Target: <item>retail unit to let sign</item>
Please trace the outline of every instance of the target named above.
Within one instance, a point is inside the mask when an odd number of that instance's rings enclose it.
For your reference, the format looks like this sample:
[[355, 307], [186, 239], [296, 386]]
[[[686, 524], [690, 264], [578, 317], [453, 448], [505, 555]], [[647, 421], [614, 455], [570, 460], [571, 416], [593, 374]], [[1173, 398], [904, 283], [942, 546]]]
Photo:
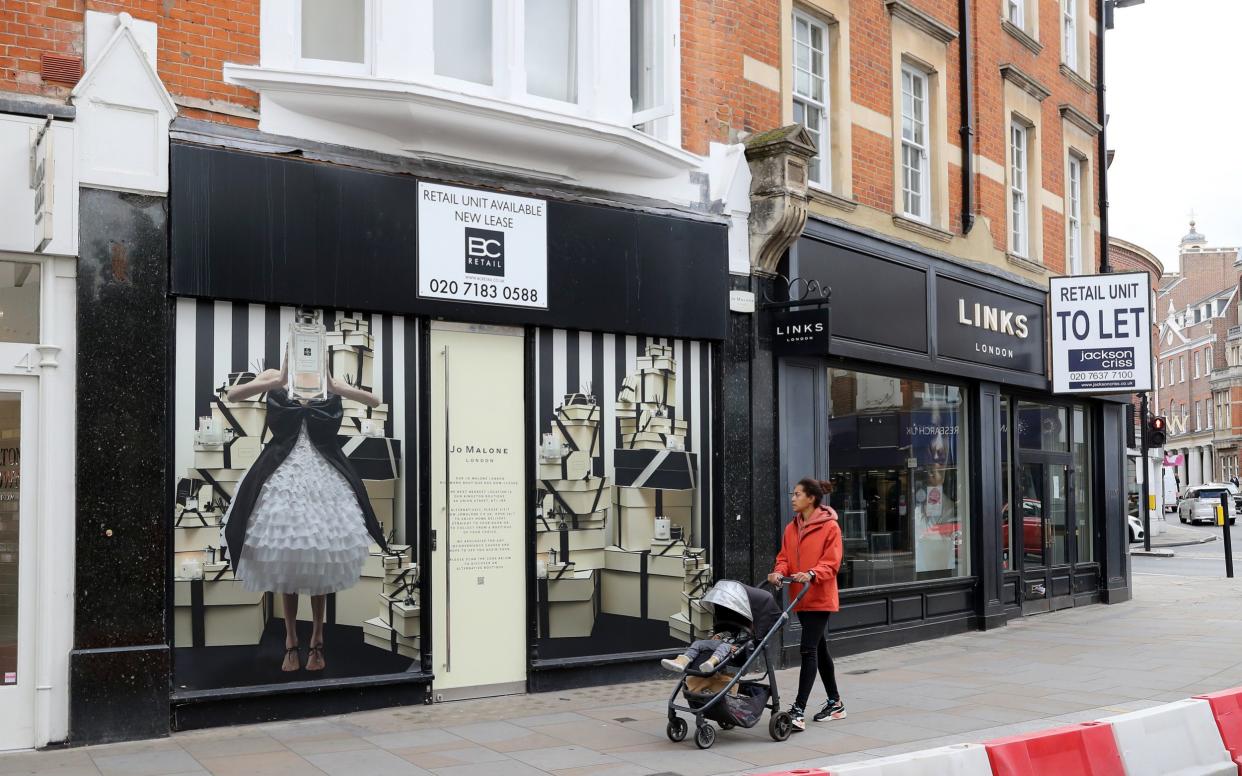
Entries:
[[418, 297], [464, 302], [547, 309], [547, 202], [543, 200], [420, 182], [418, 201]]
[[1139, 392], [1151, 389], [1151, 354], [1152, 326], [1150, 281], [1147, 273], [1125, 273], [1084, 276], [1057, 277], [1050, 280], [1050, 318], [1053, 384], [1054, 394]]

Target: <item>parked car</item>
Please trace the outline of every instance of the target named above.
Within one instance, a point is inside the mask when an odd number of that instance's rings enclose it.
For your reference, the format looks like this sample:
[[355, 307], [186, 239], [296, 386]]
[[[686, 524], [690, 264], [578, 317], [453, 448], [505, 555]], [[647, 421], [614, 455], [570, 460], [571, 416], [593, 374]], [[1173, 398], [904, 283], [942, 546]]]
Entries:
[[1230, 482], [1207, 482], [1198, 487], [1222, 488], [1228, 490], [1232, 494], [1235, 506], [1235, 510], [1242, 515], [1242, 491], [1236, 486]]
[[1138, 494], [1131, 493], [1128, 500], [1127, 524], [1130, 544], [1143, 541], [1145, 534], [1142, 520], [1139, 514], [1139, 498]]
[[1231, 486], [1220, 484], [1206, 484], [1188, 487], [1178, 505], [1178, 515], [1181, 523], [1196, 523], [1203, 522], [1214, 523], [1216, 519], [1216, 508], [1220, 506], [1221, 496], [1227, 494], [1234, 505], [1233, 513], [1228, 517], [1229, 524], [1234, 525], [1239, 509]]

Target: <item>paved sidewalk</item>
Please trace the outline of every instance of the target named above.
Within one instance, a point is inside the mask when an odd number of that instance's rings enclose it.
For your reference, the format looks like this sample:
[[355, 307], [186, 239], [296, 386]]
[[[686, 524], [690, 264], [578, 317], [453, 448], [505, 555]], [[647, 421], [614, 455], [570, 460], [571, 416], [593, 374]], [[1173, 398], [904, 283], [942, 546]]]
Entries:
[[[0, 774], [33, 773], [66, 776], [82, 774], [296, 774], [476, 776], [681, 774], [740, 774], [853, 760], [956, 742], [989, 738], [1146, 707], [1201, 692], [1242, 685], [1242, 620], [1237, 613], [1242, 580], [1135, 576], [1136, 601], [1115, 607], [1094, 606], [1025, 619], [988, 633], [978, 632], [840, 659], [837, 671], [850, 716], [842, 721], [816, 724], [781, 745], [768, 739], [766, 720], [754, 729], [720, 732], [711, 751], [698, 751], [690, 740], [674, 745], [665, 738], [665, 705], [671, 682], [656, 682], [369, 712], [312, 720], [189, 732], [156, 741], [0, 756]], [[797, 672], [781, 672], [782, 693], [791, 693]], [[823, 701], [820, 687], [811, 702]]]

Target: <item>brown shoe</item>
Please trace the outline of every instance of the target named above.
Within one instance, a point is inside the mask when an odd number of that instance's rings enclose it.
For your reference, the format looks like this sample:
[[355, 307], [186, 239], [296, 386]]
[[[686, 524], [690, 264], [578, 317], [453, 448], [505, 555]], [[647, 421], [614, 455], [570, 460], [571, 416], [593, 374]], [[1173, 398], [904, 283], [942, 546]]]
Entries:
[[301, 669], [301, 665], [299, 648], [296, 644], [295, 646], [286, 648], [281, 668], [282, 672], [293, 672]]
[[306, 666], [306, 670], [311, 671], [322, 671], [326, 666], [324, 658], [324, 645], [322, 642], [318, 644], [310, 646], [308, 652], [308, 657]]

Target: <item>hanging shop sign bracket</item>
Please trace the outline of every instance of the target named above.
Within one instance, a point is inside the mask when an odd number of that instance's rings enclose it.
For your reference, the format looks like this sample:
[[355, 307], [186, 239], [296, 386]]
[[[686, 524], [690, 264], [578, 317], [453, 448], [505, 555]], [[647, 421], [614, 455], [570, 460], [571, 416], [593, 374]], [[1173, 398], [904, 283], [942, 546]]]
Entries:
[[831, 287], [822, 286], [818, 280], [790, 279], [782, 275], [777, 275], [778, 281], [774, 284], [776, 289], [785, 288], [785, 300], [773, 299], [769, 288], [763, 291], [764, 302], [760, 307], [764, 312], [765, 326], [772, 343], [773, 353], [778, 356], [819, 355], [827, 354], [831, 336], [830, 315]]

